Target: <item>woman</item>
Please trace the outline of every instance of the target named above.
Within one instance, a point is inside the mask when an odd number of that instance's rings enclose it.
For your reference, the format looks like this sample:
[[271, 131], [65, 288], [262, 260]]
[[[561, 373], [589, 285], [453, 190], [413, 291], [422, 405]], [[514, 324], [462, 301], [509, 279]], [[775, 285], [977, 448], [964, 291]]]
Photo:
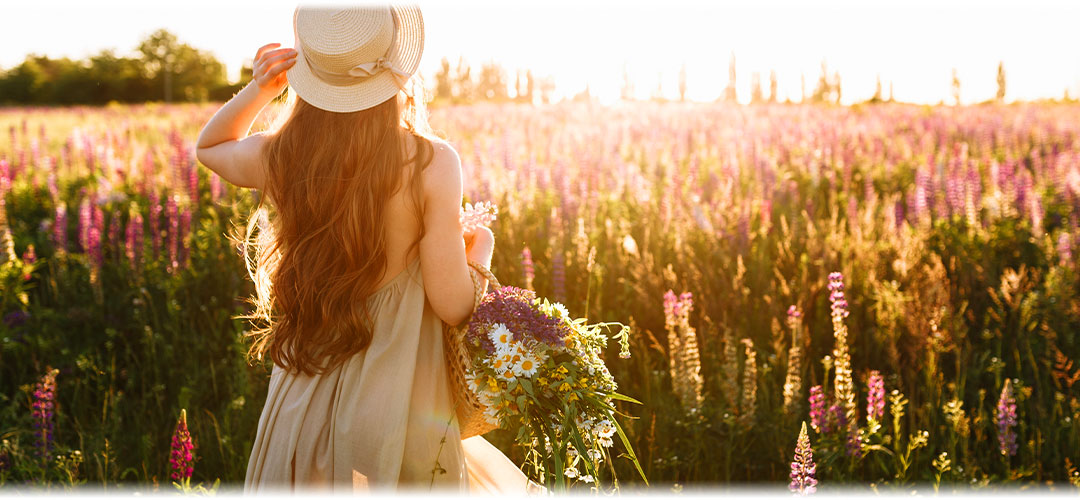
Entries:
[[[472, 311], [473, 285], [466, 259], [489, 265], [495, 240], [486, 227], [464, 234], [459, 221], [463, 181], [458, 155], [447, 143], [431, 138], [421, 102], [408, 90], [423, 49], [423, 22], [418, 8], [368, 6], [363, 8], [298, 8], [294, 15], [295, 49], [264, 45], [255, 56], [253, 81], [223, 106], [202, 129], [196, 149], [199, 160], [230, 183], [260, 190], [273, 213], [254, 241], [256, 257], [248, 266], [257, 290], [252, 317], [266, 326], [253, 332], [252, 356], [269, 355], [274, 365], [246, 476], [245, 491], [284, 488], [432, 488], [498, 492], [525, 492], [530, 482], [509, 459], [480, 436], [461, 441], [446, 372], [441, 326], [461, 324]], [[288, 86], [292, 89], [281, 120], [267, 132], [248, 135], [255, 117]], [[244, 239], [248, 243], [259, 219], [253, 216]]]

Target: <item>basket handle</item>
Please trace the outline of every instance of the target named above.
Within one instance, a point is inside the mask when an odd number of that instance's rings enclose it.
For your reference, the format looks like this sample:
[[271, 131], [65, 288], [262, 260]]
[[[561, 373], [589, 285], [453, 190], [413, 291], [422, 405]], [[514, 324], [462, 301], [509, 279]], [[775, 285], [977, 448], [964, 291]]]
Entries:
[[479, 305], [483, 297], [486, 293], [486, 287], [482, 287], [480, 282], [482, 278], [486, 278], [493, 289], [497, 290], [502, 287], [499, 281], [492, 272], [488, 268], [477, 262], [472, 260], [467, 260], [468, 265], [471, 269], [470, 276], [473, 282], [475, 295], [474, 296], [474, 311]]

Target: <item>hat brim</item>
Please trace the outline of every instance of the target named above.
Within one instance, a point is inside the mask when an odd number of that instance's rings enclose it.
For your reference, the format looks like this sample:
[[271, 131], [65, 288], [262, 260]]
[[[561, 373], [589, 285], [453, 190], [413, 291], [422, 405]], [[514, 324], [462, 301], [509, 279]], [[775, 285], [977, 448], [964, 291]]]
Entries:
[[[356, 83], [348, 85], [334, 85], [321, 80], [311, 70], [303, 54], [301, 44], [297, 42], [294, 46], [298, 53], [293, 66], [286, 73], [289, 86], [301, 99], [318, 108], [328, 111], [342, 113], [359, 111], [376, 106], [395, 96], [401, 89], [392, 72], [384, 71]], [[391, 5], [391, 11], [395, 25], [394, 36], [386, 58], [396, 67], [412, 76], [417, 69], [424, 49], [424, 29], [422, 15], [418, 6], [412, 5], [407, 6]]]

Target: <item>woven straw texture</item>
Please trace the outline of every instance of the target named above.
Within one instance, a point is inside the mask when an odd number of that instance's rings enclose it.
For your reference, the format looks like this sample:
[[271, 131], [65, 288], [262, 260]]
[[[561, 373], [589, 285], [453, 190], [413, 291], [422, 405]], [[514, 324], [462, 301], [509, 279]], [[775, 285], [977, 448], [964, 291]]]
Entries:
[[[454, 398], [456, 413], [459, 423], [461, 439], [483, 434], [498, 427], [486, 421], [483, 414], [486, 407], [468, 386], [464, 375], [471, 369], [471, 359], [466, 348], [464, 337], [468, 329], [469, 319], [454, 328], [444, 323], [445, 352], [447, 359], [447, 368], [450, 381], [450, 388]], [[469, 261], [470, 271], [474, 286], [474, 312], [486, 293], [485, 287], [481, 286], [481, 280], [486, 278], [494, 290], [501, 287], [496, 277], [488, 269], [473, 261]]]
[[298, 7], [294, 13], [294, 23], [296, 62], [287, 72], [288, 84], [299, 97], [316, 107], [333, 112], [353, 112], [373, 107], [395, 96], [401, 88], [393, 73], [389, 70], [364, 78], [345, 78], [346, 83], [339, 80], [331, 82], [319, 77], [316, 73], [324, 74], [347, 75], [350, 69], [360, 64], [373, 62], [384, 56], [396, 68], [410, 75], [414, 74], [419, 65], [424, 46], [424, 25], [419, 7], [394, 5], [341, 8], [323, 7]]

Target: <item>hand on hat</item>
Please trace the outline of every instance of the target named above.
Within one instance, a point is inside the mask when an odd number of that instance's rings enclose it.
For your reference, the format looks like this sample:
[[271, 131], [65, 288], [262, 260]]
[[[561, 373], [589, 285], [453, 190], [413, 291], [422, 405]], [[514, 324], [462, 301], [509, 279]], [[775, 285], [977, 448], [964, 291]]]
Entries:
[[290, 48], [278, 48], [280, 43], [270, 43], [258, 49], [253, 65], [253, 77], [261, 92], [276, 96], [283, 91], [288, 82], [285, 71], [292, 67], [296, 62], [297, 50]]

